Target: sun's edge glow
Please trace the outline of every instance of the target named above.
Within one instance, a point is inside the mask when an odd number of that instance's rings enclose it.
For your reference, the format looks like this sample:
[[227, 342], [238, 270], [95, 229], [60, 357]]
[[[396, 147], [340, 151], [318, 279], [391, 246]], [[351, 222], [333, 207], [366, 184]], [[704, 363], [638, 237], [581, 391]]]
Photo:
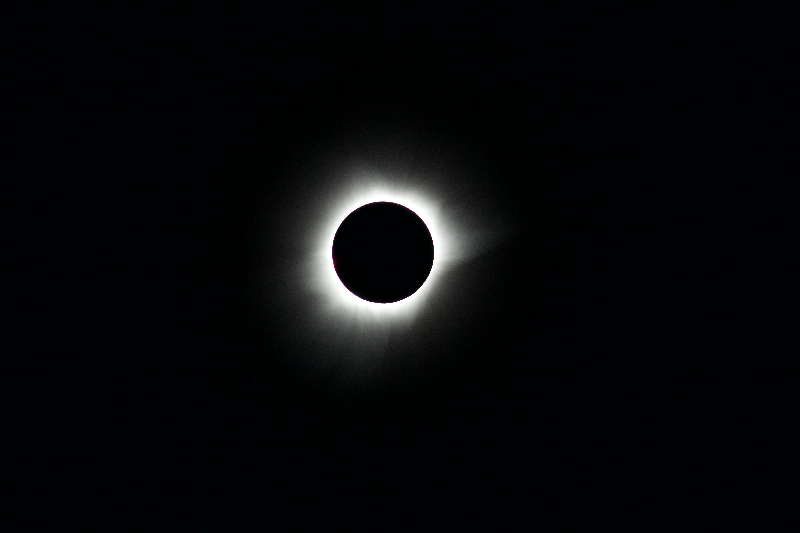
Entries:
[[[312, 274], [309, 279], [308, 290], [321, 296], [327, 313], [340, 315], [346, 313], [358, 319], [373, 321], [389, 320], [395, 323], [412, 321], [432, 294], [437, 282], [448, 266], [458, 259], [450, 229], [443, 219], [441, 205], [431, 199], [433, 195], [407, 184], [393, 183], [375, 176], [362, 176], [353, 180], [352, 188], [331, 202], [324, 218], [323, 227], [316, 238], [310, 259]], [[393, 202], [411, 209], [422, 219], [430, 232], [434, 245], [434, 261], [430, 272], [424, 284], [415, 293], [400, 301], [389, 303], [376, 303], [363, 300], [352, 293], [342, 284], [335, 271], [332, 259], [332, 245], [335, 234], [342, 221], [353, 211], [364, 205], [381, 201]]]

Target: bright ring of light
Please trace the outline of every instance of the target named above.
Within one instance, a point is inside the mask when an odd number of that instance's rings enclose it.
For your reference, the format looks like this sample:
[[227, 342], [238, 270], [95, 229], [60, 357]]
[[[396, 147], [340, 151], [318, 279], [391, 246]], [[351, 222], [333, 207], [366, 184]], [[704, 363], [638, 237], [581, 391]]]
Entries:
[[[414, 190], [398, 187], [393, 187], [376, 179], [371, 185], [360, 185], [361, 191], [333, 204], [335, 208], [330, 211], [323, 230], [318, 241], [314, 261], [315, 267], [314, 288], [329, 294], [328, 304], [339, 313], [347, 313], [363, 318], [370, 318], [374, 320], [411, 320], [430, 296], [447, 263], [455, 259], [452, 246], [440, 216], [440, 205]], [[342, 221], [352, 212], [362, 206], [376, 201], [388, 201], [402, 205], [410, 209], [420, 217], [429, 229], [434, 243], [434, 261], [429, 275], [422, 287], [409, 297], [399, 301], [386, 304], [369, 302], [361, 299], [349, 291], [339, 279], [332, 264], [331, 249], [335, 234]]]
[[[459, 287], [451, 283], [448, 274], [501, 241], [507, 226], [485, 209], [488, 199], [472, 185], [493, 179], [464, 163], [450, 164], [463, 155], [442, 149], [433, 150], [434, 156], [415, 158], [412, 166], [402, 149], [393, 150], [385, 160], [379, 155], [373, 164], [347, 152], [372, 152], [365, 146], [355, 145], [347, 150], [331, 150], [306, 163], [307, 171], [293, 172], [296, 185], [272, 206], [273, 225], [267, 237], [273, 253], [264, 258], [272, 267], [264, 271], [265, 306], [270, 334], [288, 341], [283, 354], [292, 365], [298, 365], [309, 378], [334, 372], [346, 382], [351, 379], [375, 379], [397, 369], [399, 365], [417, 365], [427, 361], [434, 339], [444, 339], [461, 311], [458, 306], [480, 297], [478, 292], [463, 284], [469, 280], [469, 271], [460, 270]], [[339, 279], [332, 262], [332, 245], [337, 230], [346, 217], [361, 206], [378, 201], [394, 202], [415, 212], [427, 226], [434, 244], [434, 259], [428, 278], [417, 291], [405, 299], [390, 303], [368, 302], [351, 293]]]

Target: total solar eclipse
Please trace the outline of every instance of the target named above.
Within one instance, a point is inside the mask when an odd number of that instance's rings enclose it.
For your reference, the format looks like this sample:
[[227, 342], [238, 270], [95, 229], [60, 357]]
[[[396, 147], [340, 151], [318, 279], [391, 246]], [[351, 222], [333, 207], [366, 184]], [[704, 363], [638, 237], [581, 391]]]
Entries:
[[431, 233], [421, 218], [411, 210], [396, 203], [383, 201], [370, 203], [360, 207], [348, 215], [340, 225], [335, 234], [332, 247], [332, 257], [335, 270], [342, 284], [357, 297], [370, 302], [386, 304], [400, 301], [412, 295], [423, 285], [430, 274], [434, 258], [434, 245]]
[[402, 388], [410, 374], [457, 359], [460, 343], [472, 338], [459, 324], [472, 311], [481, 312], [487, 284], [474, 283], [488, 273], [473, 261], [507, 238], [513, 227], [507, 213], [500, 211], [494, 186], [497, 171], [482, 162], [481, 150], [450, 142], [449, 132], [429, 134], [427, 122], [419, 130], [412, 121], [399, 131], [379, 124], [362, 136], [351, 133], [350, 128], [336, 129], [328, 140], [299, 151], [284, 163], [287, 189], [266, 189], [263, 225], [257, 233], [260, 252], [257, 299], [257, 326], [282, 346], [275, 362], [306, 384], [329, 385], [340, 392], [380, 390], [391, 382]]

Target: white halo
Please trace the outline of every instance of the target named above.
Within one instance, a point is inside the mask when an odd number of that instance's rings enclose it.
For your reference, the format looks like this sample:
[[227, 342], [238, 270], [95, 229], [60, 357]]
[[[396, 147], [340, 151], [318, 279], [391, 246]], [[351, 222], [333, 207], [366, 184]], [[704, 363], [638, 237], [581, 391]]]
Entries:
[[[378, 377], [390, 352], [393, 364], [411, 364], [424, 360], [434, 338], [445, 338], [457, 320], [446, 315], [460, 312], [453, 302], [477, 301], [478, 295], [447, 282], [448, 273], [502, 240], [509, 227], [487, 211], [487, 197], [475, 191], [482, 181], [462, 165], [442, 172], [440, 159], [417, 162], [417, 173], [411, 174], [409, 165], [380, 161], [375, 165], [337, 154], [340, 164], [331, 164], [330, 159], [308, 171], [296, 173], [295, 187], [280, 199], [279, 213], [274, 219], [279, 226], [269, 236], [287, 239], [279, 246], [284, 270], [265, 280], [273, 330], [287, 340], [290, 347], [284, 355], [312, 376], [333, 369], [349, 384], [355, 379]], [[340, 281], [332, 263], [332, 247], [334, 236], [342, 221], [357, 208], [378, 201], [394, 202], [409, 208], [421, 218], [430, 232], [434, 243], [434, 260], [428, 278], [416, 292], [403, 300], [391, 303], [372, 303], [355, 296]], [[402, 354], [404, 361], [396, 361], [397, 354]]]
[[[309, 289], [313, 292], [317, 291], [328, 295], [327, 303], [334, 312], [352, 313], [363, 320], [376, 320], [409, 321], [413, 319], [430, 295], [447, 264], [455, 259], [452, 244], [440, 215], [440, 206], [417, 192], [396, 187], [375, 180], [360, 191], [343, 198], [336, 209], [332, 209], [319, 239], [317, 252], [314, 256], [314, 275], [310, 278]], [[393, 202], [408, 208], [421, 218], [430, 232], [434, 245], [434, 261], [430, 272], [424, 283], [415, 293], [400, 301], [389, 303], [375, 303], [361, 299], [348, 290], [337, 276], [331, 260], [331, 248], [336, 231], [343, 220], [355, 210], [367, 204], [380, 201]]]

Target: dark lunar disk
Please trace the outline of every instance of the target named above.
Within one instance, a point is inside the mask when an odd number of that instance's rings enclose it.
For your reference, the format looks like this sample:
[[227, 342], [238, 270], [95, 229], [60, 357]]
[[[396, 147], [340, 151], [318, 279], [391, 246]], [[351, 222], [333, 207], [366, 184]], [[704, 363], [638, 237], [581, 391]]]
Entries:
[[413, 294], [423, 285], [431, 270], [434, 257], [434, 249], [432, 237], [425, 223], [410, 209], [392, 202], [375, 202], [360, 207], [347, 216], [338, 228], [333, 241], [332, 254], [335, 269], [339, 278], [348, 290], [360, 298], [374, 303], [389, 303], [402, 300]]

